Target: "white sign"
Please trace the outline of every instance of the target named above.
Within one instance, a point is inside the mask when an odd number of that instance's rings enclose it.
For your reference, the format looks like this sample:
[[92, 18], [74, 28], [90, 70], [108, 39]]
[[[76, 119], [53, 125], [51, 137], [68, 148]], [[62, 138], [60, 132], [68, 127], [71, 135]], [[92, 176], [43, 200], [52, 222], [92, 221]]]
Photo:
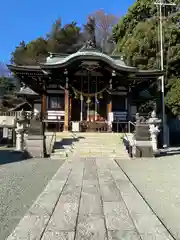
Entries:
[[72, 132], [79, 132], [79, 122], [72, 122]]
[[108, 122], [111, 123], [114, 121], [114, 116], [113, 112], [110, 112], [108, 115]]

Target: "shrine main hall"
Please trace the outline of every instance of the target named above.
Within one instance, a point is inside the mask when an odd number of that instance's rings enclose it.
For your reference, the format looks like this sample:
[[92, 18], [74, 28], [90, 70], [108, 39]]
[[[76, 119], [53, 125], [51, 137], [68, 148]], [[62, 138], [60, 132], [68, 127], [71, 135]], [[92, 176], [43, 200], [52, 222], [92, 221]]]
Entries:
[[46, 122], [47, 129], [67, 131], [72, 130], [72, 126], [74, 122], [78, 123], [78, 127], [77, 131], [110, 131], [108, 130], [118, 131], [119, 126], [125, 125], [130, 121], [132, 121], [137, 111], [139, 102], [140, 94], [144, 89], [148, 89], [150, 82], [158, 82], [158, 78], [163, 75], [161, 70], [140, 70], [137, 68], [126, 65], [121, 56], [114, 55], [110, 56], [98, 50], [95, 45], [89, 44], [85, 44], [85, 46], [78, 51], [72, 54], [68, 54], [50, 53], [46, 60], [33, 66], [13, 65], [8, 65], [9, 69], [22, 84], [23, 86], [19, 92], [25, 95], [27, 100], [29, 100], [34, 113], [41, 113], [42, 121]]

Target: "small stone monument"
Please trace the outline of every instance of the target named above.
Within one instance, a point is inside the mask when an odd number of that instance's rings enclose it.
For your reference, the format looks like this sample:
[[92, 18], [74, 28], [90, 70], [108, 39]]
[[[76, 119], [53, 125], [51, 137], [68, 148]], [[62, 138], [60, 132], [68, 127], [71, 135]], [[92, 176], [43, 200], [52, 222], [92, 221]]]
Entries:
[[151, 118], [148, 121], [149, 126], [149, 130], [151, 138], [152, 147], [154, 155], [159, 154], [159, 151], [157, 145], [158, 147], [158, 143], [157, 139], [158, 135], [160, 132], [160, 131], [159, 127], [161, 123], [161, 119], [158, 119], [156, 115], [156, 113], [154, 110], [151, 114]]

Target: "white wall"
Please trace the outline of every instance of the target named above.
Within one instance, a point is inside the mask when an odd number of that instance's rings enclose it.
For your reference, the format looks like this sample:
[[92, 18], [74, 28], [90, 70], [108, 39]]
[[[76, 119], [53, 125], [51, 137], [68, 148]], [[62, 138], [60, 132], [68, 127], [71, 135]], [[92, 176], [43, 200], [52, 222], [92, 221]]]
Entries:
[[0, 125], [3, 126], [3, 125], [12, 126], [13, 127], [15, 123], [15, 117], [13, 116], [0, 116]]

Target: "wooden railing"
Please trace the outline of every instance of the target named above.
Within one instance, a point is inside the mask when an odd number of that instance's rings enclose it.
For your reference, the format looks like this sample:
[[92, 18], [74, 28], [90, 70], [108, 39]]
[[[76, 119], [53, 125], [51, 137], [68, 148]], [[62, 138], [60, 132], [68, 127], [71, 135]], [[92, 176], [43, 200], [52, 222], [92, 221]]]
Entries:
[[13, 111], [9, 112], [5, 111], [7, 112], [1, 111], [0, 112], [0, 116], [7, 116], [16, 117], [20, 116], [21, 112], [19, 111]]

